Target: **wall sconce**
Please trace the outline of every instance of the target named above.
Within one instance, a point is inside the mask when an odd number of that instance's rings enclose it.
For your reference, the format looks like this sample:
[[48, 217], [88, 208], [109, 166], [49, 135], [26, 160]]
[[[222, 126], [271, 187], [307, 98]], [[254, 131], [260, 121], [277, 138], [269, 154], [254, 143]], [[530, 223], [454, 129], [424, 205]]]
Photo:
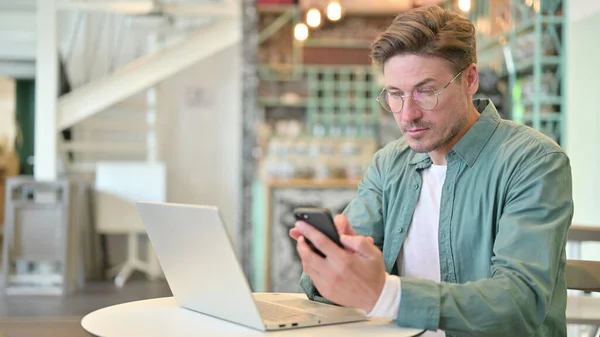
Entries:
[[342, 13], [342, 9], [341, 5], [338, 0], [333, 0], [328, 4], [327, 9], [327, 16], [330, 21], [337, 21], [341, 19]]
[[471, 8], [471, 0], [458, 0], [458, 6], [461, 11], [465, 12], [469, 12]]
[[307, 25], [303, 23], [298, 23], [294, 28], [294, 37], [299, 41], [304, 41], [308, 38], [309, 32]]
[[321, 17], [321, 12], [317, 9], [316, 8], [312, 8], [307, 12], [306, 17], [306, 23], [309, 27], [314, 28], [320, 26], [322, 20]]

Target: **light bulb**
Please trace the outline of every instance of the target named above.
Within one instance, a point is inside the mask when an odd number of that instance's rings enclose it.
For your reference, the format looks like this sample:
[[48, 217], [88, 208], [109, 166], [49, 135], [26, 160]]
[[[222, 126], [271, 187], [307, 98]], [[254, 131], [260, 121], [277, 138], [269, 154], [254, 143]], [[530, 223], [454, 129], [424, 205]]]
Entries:
[[314, 8], [308, 11], [306, 17], [306, 21], [307, 25], [314, 28], [318, 27], [321, 23], [321, 14], [319, 10]]
[[469, 12], [471, 8], [471, 0], [458, 0], [458, 6], [461, 11], [465, 12]]
[[298, 23], [294, 28], [294, 36], [296, 40], [302, 41], [306, 40], [308, 38], [309, 32], [307, 25], [303, 23]]
[[333, 21], [337, 21], [341, 19], [342, 13], [342, 9], [340, 4], [338, 1], [334, 0], [329, 3], [327, 7], [327, 16], [329, 20]]

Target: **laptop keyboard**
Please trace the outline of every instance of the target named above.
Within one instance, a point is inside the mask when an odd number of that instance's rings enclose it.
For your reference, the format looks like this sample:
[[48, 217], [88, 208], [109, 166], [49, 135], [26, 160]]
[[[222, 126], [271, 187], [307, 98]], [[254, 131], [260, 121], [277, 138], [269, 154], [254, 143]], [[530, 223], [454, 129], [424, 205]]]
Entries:
[[307, 321], [317, 319], [321, 317], [321, 316], [313, 314], [287, 307], [271, 303], [270, 302], [256, 301], [257, 306], [262, 318], [266, 321], [272, 322], [273, 324], [280, 323], [294, 322]]
[[324, 304], [318, 303], [304, 299], [291, 299], [289, 300], [283, 300], [277, 301], [277, 303], [283, 305], [295, 308], [301, 310], [313, 310], [326, 308], [330, 308], [330, 306], [325, 306]]

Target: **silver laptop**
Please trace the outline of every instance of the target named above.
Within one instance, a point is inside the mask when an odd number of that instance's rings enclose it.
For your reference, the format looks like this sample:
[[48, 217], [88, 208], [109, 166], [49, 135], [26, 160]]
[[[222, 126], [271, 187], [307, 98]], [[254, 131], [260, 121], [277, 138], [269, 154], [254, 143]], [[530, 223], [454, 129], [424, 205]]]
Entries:
[[364, 312], [357, 309], [341, 307], [314, 302], [298, 296], [273, 293], [252, 293], [246, 278], [238, 262], [218, 208], [209, 206], [197, 206], [161, 203], [152, 203], [138, 202], [137, 206], [150, 240], [175, 299], [181, 307], [259, 330], [276, 330], [360, 321], [366, 319]]

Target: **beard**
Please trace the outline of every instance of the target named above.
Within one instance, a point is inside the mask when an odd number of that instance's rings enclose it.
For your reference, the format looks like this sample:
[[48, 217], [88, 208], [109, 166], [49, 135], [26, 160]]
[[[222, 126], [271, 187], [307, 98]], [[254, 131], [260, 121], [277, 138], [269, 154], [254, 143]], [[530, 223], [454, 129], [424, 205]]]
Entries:
[[[452, 142], [466, 126], [467, 122], [466, 116], [461, 116], [448, 127], [441, 130], [434, 125], [424, 122], [414, 122], [401, 126], [401, 131], [407, 140], [412, 150], [419, 153], [430, 152], [443, 147]], [[409, 129], [429, 129], [426, 135], [419, 137], [406, 136], [406, 131]]]

